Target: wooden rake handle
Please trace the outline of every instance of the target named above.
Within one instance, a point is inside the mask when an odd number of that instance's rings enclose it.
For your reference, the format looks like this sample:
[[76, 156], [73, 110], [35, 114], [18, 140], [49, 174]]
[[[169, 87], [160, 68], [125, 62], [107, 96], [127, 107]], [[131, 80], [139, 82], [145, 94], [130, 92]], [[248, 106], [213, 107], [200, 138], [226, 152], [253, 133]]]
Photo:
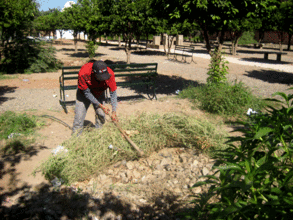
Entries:
[[141, 150], [140, 149], [130, 138], [123, 130], [119, 124], [118, 122], [113, 119], [108, 111], [107, 112], [103, 105], [100, 104], [100, 106], [103, 110], [105, 113], [105, 114], [109, 115], [112, 121], [123, 135], [135, 150], [137, 150], [141, 157], [142, 156], [144, 155], [144, 152]]

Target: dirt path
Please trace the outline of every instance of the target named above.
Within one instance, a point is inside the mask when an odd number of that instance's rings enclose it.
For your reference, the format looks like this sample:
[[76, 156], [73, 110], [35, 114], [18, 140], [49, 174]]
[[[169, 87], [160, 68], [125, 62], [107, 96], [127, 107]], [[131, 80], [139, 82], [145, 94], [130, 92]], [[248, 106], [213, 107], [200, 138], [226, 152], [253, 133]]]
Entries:
[[[138, 51], [132, 55], [132, 62], [158, 62], [160, 77], [158, 81], [159, 86], [158, 91], [158, 101], [140, 100], [120, 101], [119, 104], [118, 114], [122, 117], [143, 112], [157, 112], [161, 113], [170, 112], [183, 112], [200, 118], [207, 117], [205, 113], [198, 110], [191, 109], [190, 103], [186, 100], [176, 101], [174, 92], [178, 89], [182, 89], [184, 84], [191, 82], [204, 83], [207, 77], [206, 73], [209, 64], [209, 60], [201, 58], [196, 58], [197, 64], [184, 64], [168, 60], [159, 52], [153, 52], [147, 55], [140, 51]], [[2, 205], [6, 207], [10, 207], [17, 204], [17, 199], [25, 194], [29, 190], [37, 191], [42, 188], [45, 184], [51, 185], [40, 173], [36, 173], [36, 177], [31, 176], [32, 171], [44, 160], [49, 157], [51, 151], [71, 136], [71, 130], [57, 122], [50, 119], [45, 119], [48, 124], [38, 132], [41, 136], [31, 150], [25, 154], [8, 155], [1, 158], [0, 190], [1, 194]], [[22, 75], [16, 79], [0, 81], [0, 89], [1, 93], [0, 106], [0, 111], [15, 110], [21, 112], [25, 110], [29, 113], [41, 115], [50, 115], [60, 119], [71, 126], [73, 121], [74, 115], [73, 108], [70, 108], [68, 114], [64, 113], [58, 103], [58, 98], [53, 97], [54, 93], [59, 95], [59, 89], [58, 78], [60, 75], [60, 71], [53, 73]], [[270, 94], [273, 90], [278, 91], [285, 91], [290, 85], [291, 76], [283, 72], [284, 79], [268, 77], [264, 73], [264, 69], [250, 66], [246, 66], [230, 63], [229, 66], [231, 79], [241, 79], [245, 82], [250, 80], [251, 86], [254, 92], [259, 95]], [[87, 61], [85, 50], [83, 46], [80, 42], [78, 54], [74, 54], [73, 45], [56, 46], [58, 52], [56, 57], [63, 61], [65, 65], [81, 65]], [[114, 61], [125, 60], [125, 52], [122, 50], [115, 50], [111, 47], [99, 47], [97, 56], [105, 60], [110, 59]], [[94, 121], [94, 113], [92, 108], [90, 108], [86, 118], [86, 123], [91, 125]], [[256, 59], [260, 59], [261, 54], [241, 53], [237, 57], [253, 57]], [[283, 59], [292, 66], [292, 52]], [[121, 90], [120, 94], [127, 94], [137, 91]], [[277, 71], [267, 70], [268, 75]], [[262, 75], [258, 77], [257, 73]], [[254, 76], [250, 76], [253, 72]]]

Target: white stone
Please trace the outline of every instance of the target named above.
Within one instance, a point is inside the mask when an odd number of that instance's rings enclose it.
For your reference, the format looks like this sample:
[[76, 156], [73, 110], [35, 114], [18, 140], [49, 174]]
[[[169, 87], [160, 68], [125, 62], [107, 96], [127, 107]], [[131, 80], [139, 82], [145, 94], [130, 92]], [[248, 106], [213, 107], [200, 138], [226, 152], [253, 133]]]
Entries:
[[130, 161], [126, 163], [126, 167], [130, 170], [134, 169], [134, 164]]
[[209, 171], [205, 166], [202, 170], [202, 173], [204, 176], [208, 174], [209, 172]]

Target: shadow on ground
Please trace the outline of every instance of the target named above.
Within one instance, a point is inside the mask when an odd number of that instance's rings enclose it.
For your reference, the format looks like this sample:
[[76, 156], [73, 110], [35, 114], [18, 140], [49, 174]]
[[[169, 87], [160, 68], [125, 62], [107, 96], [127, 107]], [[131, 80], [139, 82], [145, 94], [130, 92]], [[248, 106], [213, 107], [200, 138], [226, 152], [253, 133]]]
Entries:
[[23, 140], [21, 139], [17, 139], [13, 140], [7, 141], [2, 140], [0, 144], [1, 144], [0, 177], [3, 181], [4, 176], [9, 177], [5, 191], [8, 190], [11, 192], [3, 194], [4, 190], [1, 186], [0, 193], [1, 191], [2, 195], [0, 196], [2, 204], [3, 202], [3, 196], [12, 196], [11, 191], [15, 191], [14, 196], [17, 192], [18, 194], [17, 185], [20, 181], [18, 178], [19, 173], [17, 173], [16, 168], [15, 170], [16, 165], [20, 163], [21, 161], [30, 160], [33, 156], [37, 155], [40, 151], [47, 148], [48, 147], [46, 147], [42, 145], [39, 146], [31, 145], [24, 144]]
[[276, 64], [290, 64], [293, 62], [280, 61], [274, 60], [277, 58], [273, 56], [271, 56], [275, 58], [273, 60], [270, 56], [268, 60], [266, 60], [263, 58], [241, 58], [241, 60], [251, 62], [255, 62], [262, 63], [267, 64], [265, 63]]
[[132, 51], [132, 54], [142, 56], [165, 56], [167, 55], [163, 52], [159, 51], [148, 50], [142, 49], [143, 50], [138, 50]]
[[17, 87], [1, 86], [0, 87], [0, 105], [6, 101], [13, 99], [15, 98], [13, 98], [3, 97], [3, 95], [7, 93], [11, 93], [16, 92], [14, 91], [18, 88]]
[[[177, 90], [182, 90], [190, 85], [197, 86], [201, 85], [197, 81], [187, 80], [181, 77], [176, 76], [158, 75], [156, 81], [156, 86], [155, 91], [156, 95], [175, 95]], [[127, 96], [123, 97], [119, 96], [119, 86], [118, 89], [118, 101], [137, 99], [144, 98], [146, 97], [142, 95], [148, 95], [150, 99], [152, 99], [154, 95], [153, 90], [154, 92], [153, 87], [149, 87], [146, 85], [135, 85], [137, 86], [126, 87], [129, 89], [140, 95], [132, 96]], [[137, 77], [128, 77], [127, 81], [128, 80], [132, 81], [139, 80]]]
[[[61, 48], [63, 49], [59, 49], [58, 51], [75, 51], [75, 49]], [[86, 49], [79, 49], [76, 51], [86, 51]]]
[[258, 50], [259, 51], [255, 50], [249, 50], [237, 49], [237, 53], [250, 54], [264, 54], [264, 51]]
[[[165, 195], [158, 195], [151, 200], [154, 201], [154, 205], [139, 205], [134, 209], [132, 204], [121, 199], [110, 192], [108, 193], [103, 193], [102, 196], [97, 193], [84, 193], [70, 187], [67, 188], [53, 187], [44, 184], [39, 186], [37, 191], [31, 191], [31, 187], [26, 185], [13, 191], [9, 194], [1, 195], [1, 200], [0, 215], [1, 219], [57, 219], [138, 219], [176, 219], [176, 213], [184, 212], [185, 211], [182, 207], [182, 204], [178, 204], [176, 195], [171, 194]], [[18, 200], [16, 204], [8, 206], [9, 203], [7, 197], [22, 192], [22, 196]], [[164, 203], [159, 201], [167, 201]]]
[[246, 75], [245, 73], [244, 75], [267, 82], [272, 83], [286, 84], [288, 85], [293, 84], [293, 75], [292, 73], [288, 73], [271, 70], [255, 70], [251, 71], [248, 71]]
[[[197, 86], [201, 85], [196, 81], [190, 80], [188, 80], [183, 78], [179, 76], [172, 76], [159, 74], [156, 78], [156, 82], [155, 91], [157, 95], [175, 95], [177, 90], [182, 90], [190, 85]], [[149, 94], [152, 98], [154, 89], [153, 87], [149, 87], [146, 85], [136, 85], [129, 87], [125, 87], [133, 91], [139, 95], [121, 96], [120, 96], [118, 87], [118, 101], [129, 100], [135, 99], [146, 98], [141, 94]], [[135, 76], [127, 77], [125, 77], [125, 80], [129, 82], [139, 82], [147, 80], [146, 78], [142, 78]], [[104, 61], [109, 65], [112, 64], [123, 64], [126, 62], [116, 62], [109, 60]], [[119, 79], [117, 78], [116, 82]]]
[[[65, 54], [68, 55], [72, 57], [79, 58], [89, 58], [89, 56], [87, 52], [77, 52], [79, 53], [75, 53], [71, 54], [67, 53]], [[95, 53], [95, 57], [102, 56], [107, 55], [105, 54], [99, 53]]]

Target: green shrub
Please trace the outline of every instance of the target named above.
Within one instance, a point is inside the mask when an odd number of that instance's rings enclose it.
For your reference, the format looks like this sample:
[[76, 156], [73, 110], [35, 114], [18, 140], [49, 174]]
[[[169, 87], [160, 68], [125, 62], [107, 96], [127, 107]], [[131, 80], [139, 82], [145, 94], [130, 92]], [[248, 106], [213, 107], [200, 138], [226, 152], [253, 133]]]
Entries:
[[249, 89], [241, 82], [232, 84], [227, 82], [223, 83], [213, 84], [208, 84], [196, 87], [191, 85], [187, 88], [183, 90], [179, 93], [179, 97], [183, 98], [187, 98], [194, 101], [199, 104], [200, 108], [211, 113], [230, 116], [234, 116], [235, 115], [240, 116], [250, 108], [256, 109], [258, 111], [264, 106], [264, 102], [253, 95]]
[[253, 32], [244, 32], [240, 38], [238, 42], [239, 45], [244, 45], [257, 43], [258, 42], [254, 39], [255, 33]]
[[207, 83], [216, 83], [225, 82], [226, 80], [226, 74], [228, 74], [228, 70], [227, 72], [228, 66], [225, 65], [229, 63], [228, 61], [224, 61], [223, 54], [216, 48], [212, 54], [211, 55], [211, 60], [209, 66], [210, 67], [208, 73], [206, 73], [210, 76], [207, 79]]
[[87, 53], [88, 51], [89, 58], [94, 58], [95, 56], [95, 52], [98, 47], [98, 45], [93, 41], [88, 41], [85, 47], [87, 48]]
[[[218, 152], [217, 161], [214, 167], [215, 172], [214, 175], [205, 176], [206, 180], [195, 184], [194, 187], [208, 185], [208, 191], [204, 194], [197, 194], [192, 202], [195, 206], [194, 210], [189, 213], [185, 213], [183, 216], [196, 219], [291, 219], [293, 214], [293, 125], [292, 121], [293, 109], [293, 94], [287, 96], [283, 93], [278, 92], [273, 95], [279, 95], [284, 98], [283, 105], [279, 110], [269, 105], [266, 114], [259, 113], [251, 116], [250, 122], [239, 122], [239, 124], [244, 125], [244, 129], [238, 129], [244, 133], [244, 136], [238, 137], [231, 137], [228, 142], [230, 147], [223, 151]], [[270, 101], [281, 102], [278, 100], [270, 99]], [[234, 144], [241, 142], [239, 147]]]
[[52, 46], [40, 46], [39, 48], [39, 52], [36, 58], [37, 59], [32, 59], [32, 62], [30, 63], [30, 67], [25, 70], [25, 73], [35, 73], [52, 72], [57, 70], [61, 68], [63, 63], [55, 58], [56, 49]]
[[[84, 180], [94, 173], [101, 172], [112, 164], [122, 160], [131, 160], [137, 158], [137, 154], [128, 142], [122, 138], [120, 133], [116, 126], [110, 122], [105, 124], [101, 130], [91, 129], [83, 131], [82, 135], [78, 137], [73, 137], [61, 144], [69, 150], [66, 155], [62, 154], [51, 157], [41, 165], [40, 169], [47, 179], [52, 179], [56, 177], [61, 178], [68, 183]], [[206, 121], [196, 119], [192, 117], [180, 114], [166, 114], [164, 115], [142, 114], [125, 119], [120, 119], [124, 130], [135, 130], [140, 133], [130, 138], [137, 144], [140, 148], [147, 155], [156, 150], [166, 147], [183, 147], [201, 149], [223, 146], [225, 134], [214, 125]], [[115, 152], [107, 147], [111, 145], [121, 150]]]
[[33, 73], [54, 71], [61, 68], [62, 64], [59, 60], [55, 58], [56, 49], [50, 45], [49, 45], [44, 42], [38, 42], [30, 41], [26, 39], [20, 39], [14, 42], [11, 42], [11, 45], [3, 50], [4, 57], [1, 61], [0, 72], [9, 74], [14, 73]]
[[200, 34], [199, 36], [195, 36], [193, 39], [193, 42], [197, 43], [198, 42], [203, 42], [204, 41], [204, 37]]

